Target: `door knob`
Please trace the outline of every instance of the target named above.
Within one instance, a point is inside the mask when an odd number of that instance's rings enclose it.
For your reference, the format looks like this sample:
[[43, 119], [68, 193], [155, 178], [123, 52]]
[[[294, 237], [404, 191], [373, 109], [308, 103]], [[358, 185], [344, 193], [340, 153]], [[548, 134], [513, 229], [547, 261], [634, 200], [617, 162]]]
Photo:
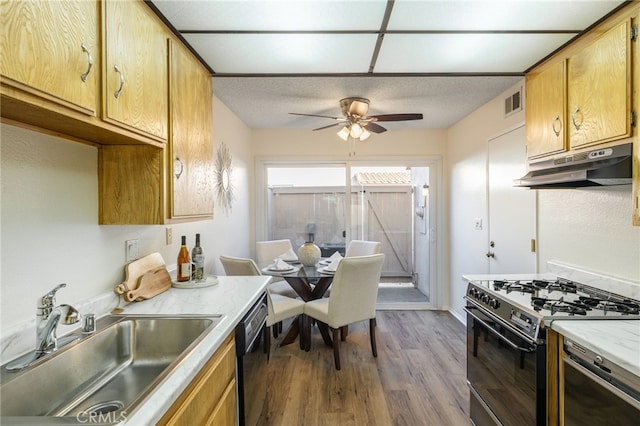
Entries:
[[492, 252], [488, 252], [487, 254], [486, 252], [486, 257], [495, 258], [495, 254]]

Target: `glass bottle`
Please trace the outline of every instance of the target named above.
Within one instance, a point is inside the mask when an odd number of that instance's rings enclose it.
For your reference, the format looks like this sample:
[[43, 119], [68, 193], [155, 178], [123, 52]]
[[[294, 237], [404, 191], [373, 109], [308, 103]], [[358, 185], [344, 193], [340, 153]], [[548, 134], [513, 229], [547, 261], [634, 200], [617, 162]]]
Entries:
[[191, 254], [192, 264], [192, 279], [198, 281], [202, 281], [204, 278], [204, 255], [203, 250], [200, 244], [200, 235], [198, 232], [196, 235], [196, 241], [195, 245], [192, 250]]
[[177, 282], [183, 282], [190, 281], [191, 277], [191, 263], [190, 259], [189, 252], [186, 246], [186, 236], [181, 236], [181, 246], [178, 254], [177, 261]]

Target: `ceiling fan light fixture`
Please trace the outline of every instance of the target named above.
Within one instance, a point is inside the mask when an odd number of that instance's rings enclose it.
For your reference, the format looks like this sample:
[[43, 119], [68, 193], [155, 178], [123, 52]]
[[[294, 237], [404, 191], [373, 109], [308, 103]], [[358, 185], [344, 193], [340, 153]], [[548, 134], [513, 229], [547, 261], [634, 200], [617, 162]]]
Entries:
[[337, 132], [337, 134], [342, 140], [347, 141], [348, 138], [350, 134], [350, 132], [349, 128], [345, 126], [341, 130]]
[[351, 126], [350, 130], [350, 134], [352, 138], [358, 139], [360, 138], [364, 131], [363, 127], [357, 123], [353, 123]]
[[360, 136], [360, 141], [363, 141], [367, 139], [372, 134], [365, 129], [363, 129], [363, 131], [361, 135]]

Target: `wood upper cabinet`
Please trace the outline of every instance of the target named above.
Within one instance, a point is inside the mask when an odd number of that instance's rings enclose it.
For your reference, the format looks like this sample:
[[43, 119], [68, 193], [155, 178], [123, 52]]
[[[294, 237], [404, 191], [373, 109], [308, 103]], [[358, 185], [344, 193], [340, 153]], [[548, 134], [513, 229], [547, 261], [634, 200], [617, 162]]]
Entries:
[[143, 1], [122, 1], [108, 0], [103, 3], [104, 25], [103, 110], [103, 120], [163, 142], [168, 139], [168, 56], [167, 47], [168, 31], [149, 7]]
[[568, 59], [568, 89], [569, 137], [571, 149], [587, 146], [631, 136], [631, 20], [627, 19], [604, 33], [580, 51]]
[[526, 106], [525, 110], [527, 155], [530, 159], [561, 152], [566, 150], [565, 96], [566, 78], [566, 61], [560, 61], [544, 69], [531, 72], [526, 78]]
[[56, 1], [40, 0], [38, 1], [0, 1], [0, 72], [3, 86], [17, 89], [78, 112], [92, 116], [96, 115], [99, 90], [100, 51], [98, 31], [98, 1]]
[[533, 159], [623, 139], [632, 136], [632, 88], [631, 19], [627, 18], [605, 31], [588, 43], [581, 44], [579, 48], [573, 48], [572, 54], [563, 54], [527, 74], [526, 90], [527, 157]]
[[186, 48], [171, 39], [168, 43], [171, 61], [170, 74], [170, 122], [169, 142], [162, 148], [145, 145], [105, 145], [100, 148], [100, 202], [99, 223], [104, 224], [162, 224], [189, 220], [210, 219], [213, 214], [214, 180], [212, 125], [212, 82], [208, 72]]
[[220, 349], [216, 352], [163, 417], [159, 421], [158, 425], [213, 425], [228, 426], [237, 424], [237, 406], [235, 372], [235, 343], [233, 336], [229, 336]]
[[210, 74], [188, 50], [180, 44], [170, 41], [170, 157], [169, 168], [170, 208], [169, 217], [174, 218], [181, 218], [193, 216], [212, 216], [214, 200], [214, 158], [212, 132], [212, 82]]

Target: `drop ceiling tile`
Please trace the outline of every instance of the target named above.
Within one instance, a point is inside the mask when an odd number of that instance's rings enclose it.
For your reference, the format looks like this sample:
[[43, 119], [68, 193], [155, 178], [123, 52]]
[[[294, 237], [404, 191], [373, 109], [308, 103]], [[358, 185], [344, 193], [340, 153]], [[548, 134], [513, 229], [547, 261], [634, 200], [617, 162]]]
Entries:
[[425, 35], [387, 34], [385, 38], [374, 71], [380, 73], [397, 73], [401, 72], [416, 73], [519, 73], [524, 71], [571, 38], [571, 34], [433, 34]]
[[368, 71], [376, 38], [375, 34], [344, 35], [324, 34], [298, 34], [294, 35], [276, 34], [185, 34], [186, 39], [212, 68], [217, 73], [334, 73], [364, 73]]
[[253, 31], [292, 31], [297, 30], [314, 31], [337, 30], [378, 30], [384, 15], [386, 4], [386, 0], [316, 0], [312, 1], [236, 0], [232, 1], [154, 0], [153, 2], [164, 15], [171, 18], [172, 24], [179, 30]]
[[432, 30], [455, 31], [465, 30], [488, 31], [523, 30], [583, 30], [599, 18], [605, 15], [623, 2], [611, 0], [603, 0], [527, 1], [502, 0], [494, 1], [432, 1], [396, 0], [387, 30]]

